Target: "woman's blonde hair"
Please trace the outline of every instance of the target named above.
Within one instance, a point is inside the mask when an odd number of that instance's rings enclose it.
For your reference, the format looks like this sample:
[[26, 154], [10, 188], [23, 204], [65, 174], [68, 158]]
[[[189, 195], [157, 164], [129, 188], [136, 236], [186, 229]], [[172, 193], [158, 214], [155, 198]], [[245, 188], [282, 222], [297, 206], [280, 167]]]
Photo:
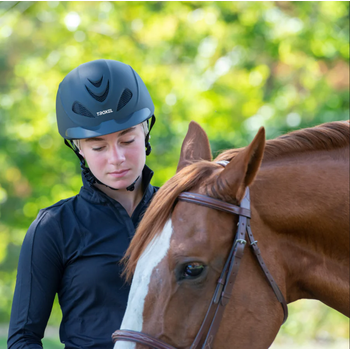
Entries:
[[[148, 134], [149, 130], [148, 126], [148, 122], [147, 120], [141, 123], [141, 124], [143, 128], [145, 136]], [[80, 141], [82, 140], [78, 139], [73, 139], [75, 140], [72, 140], [75, 146], [80, 150]]]

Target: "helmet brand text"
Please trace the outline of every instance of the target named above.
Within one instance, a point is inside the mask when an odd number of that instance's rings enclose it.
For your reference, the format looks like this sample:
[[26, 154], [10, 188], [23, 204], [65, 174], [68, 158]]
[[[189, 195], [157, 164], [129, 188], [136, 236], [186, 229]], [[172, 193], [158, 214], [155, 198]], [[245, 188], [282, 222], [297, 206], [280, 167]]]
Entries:
[[108, 110], [99, 111], [97, 112], [97, 116], [99, 116], [111, 113], [114, 111], [111, 109], [106, 109]]

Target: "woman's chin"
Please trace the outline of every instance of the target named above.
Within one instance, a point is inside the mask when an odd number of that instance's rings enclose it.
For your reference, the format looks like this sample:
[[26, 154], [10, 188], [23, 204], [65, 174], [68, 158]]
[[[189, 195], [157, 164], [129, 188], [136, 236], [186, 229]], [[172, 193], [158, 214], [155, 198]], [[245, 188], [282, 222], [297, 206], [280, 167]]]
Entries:
[[103, 185], [107, 185], [109, 187], [113, 189], [120, 190], [126, 190], [127, 187], [131, 186], [134, 182], [136, 178], [134, 180], [133, 177], [130, 173], [130, 175], [124, 178], [117, 178], [109, 176], [107, 176], [101, 179], [100, 178], [98, 179]]
[[125, 190], [128, 185], [129, 187], [128, 182], [122, 181], [116, 181], [112, 182], [110, 180], [108, 186], [114, 189], [121, 190]]
[[122, 180], [118, 181], [106, 181], [105, 184], [106, 184], [110, 187], [114, 189], [122, 190], [126, 190], [126, 188], [130, 186], [133, 182], [129, 180]]

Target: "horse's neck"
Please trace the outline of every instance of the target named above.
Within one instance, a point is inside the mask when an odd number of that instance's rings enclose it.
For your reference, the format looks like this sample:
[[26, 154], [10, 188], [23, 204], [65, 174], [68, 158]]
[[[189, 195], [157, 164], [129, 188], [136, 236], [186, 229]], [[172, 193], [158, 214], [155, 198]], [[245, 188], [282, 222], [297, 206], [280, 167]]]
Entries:
[[303, 298], [311, 298], [320, 300], [328, 305], [349, 316], [349, 163], [348, 152], [338, 153], [334, 152], [320, 152], [313, 156], [304, 155], [303, 158], [266, 162], [262, 167], [258, 177], [252, 189], [252, 202], [255, 210], [257, 210], [260, 222], [278, 245], [282, 264], [285, 268], [285, 274], [288, 302]]

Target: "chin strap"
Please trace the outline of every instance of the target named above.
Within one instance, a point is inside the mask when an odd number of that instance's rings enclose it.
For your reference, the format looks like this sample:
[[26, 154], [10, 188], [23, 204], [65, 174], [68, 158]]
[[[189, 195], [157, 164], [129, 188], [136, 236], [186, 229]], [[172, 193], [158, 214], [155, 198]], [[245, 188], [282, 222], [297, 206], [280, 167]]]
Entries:
[[146, 156], [150, 155], [152, 149], [150, 144], [149, 140], [151, 136], [150, 137], [150, 132], [152, 128], [155, 123], [156, 119], [155, 115], [152, 115], [151, 120], [150, 126], [149, 124], [149, 120], [147, 120], [149, 126], [149, 130], [147, 136], [146, 134], [145, 142], [146, 152]]
[[127, 191], [133, 191], [135, 189], [135, 185], [138, 180], [140, 177], [139, 175], [136, 180], [130, 185], [127, 187], [126, 188]]

